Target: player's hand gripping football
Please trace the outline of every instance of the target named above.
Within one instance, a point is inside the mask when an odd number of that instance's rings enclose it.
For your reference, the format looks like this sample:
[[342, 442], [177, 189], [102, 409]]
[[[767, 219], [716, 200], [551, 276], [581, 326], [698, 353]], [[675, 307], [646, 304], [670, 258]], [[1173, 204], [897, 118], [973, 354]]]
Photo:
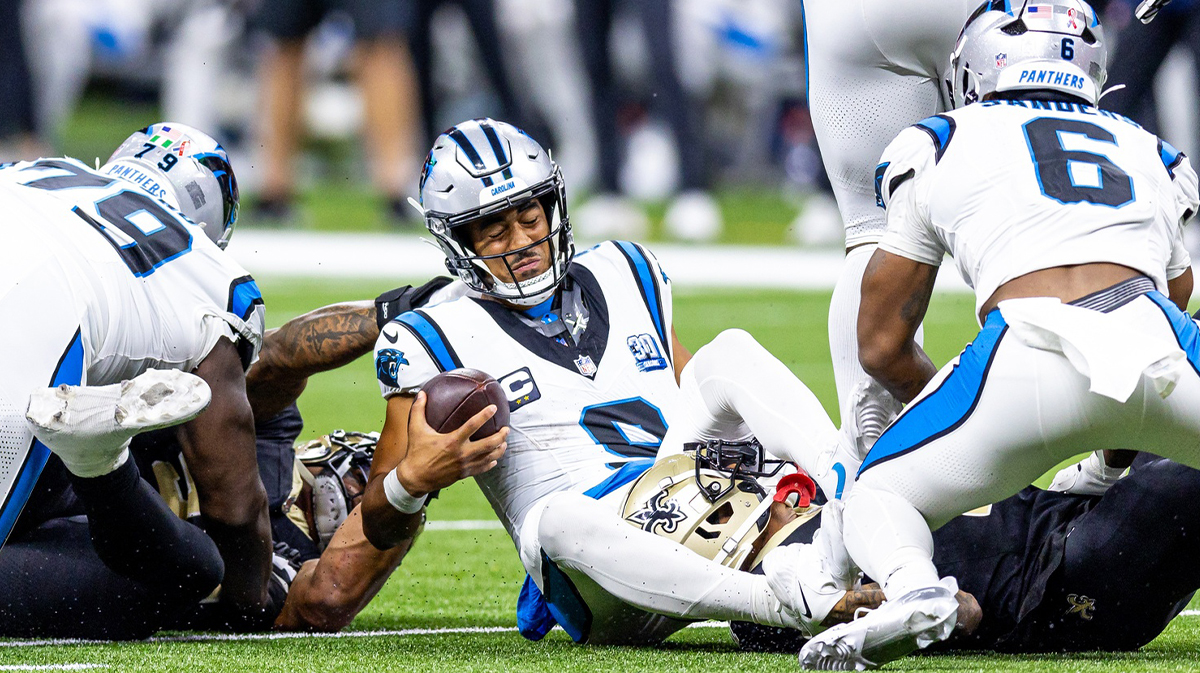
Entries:
[[470, 437], [488, 422], [498, 411], [494, 404], [486, 406], [458, 428], [445, 433], [438, 433], [426, 420], [427, 394], [422, 390], [417, 395], [409, 414], [407, 451], [396, 469], [398, 480], [410, 494], [418, 497], [449, 486], [462, 479], [477, 475], [494, 467], [507, 448], [506, 440], [509, 430], [507, 426], [488, 436], [475, 440]]

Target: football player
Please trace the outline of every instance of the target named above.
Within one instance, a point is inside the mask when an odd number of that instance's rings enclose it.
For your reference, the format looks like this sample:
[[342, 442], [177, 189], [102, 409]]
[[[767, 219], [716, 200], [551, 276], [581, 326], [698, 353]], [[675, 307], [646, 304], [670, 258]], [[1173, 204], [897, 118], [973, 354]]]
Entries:
[[[830, 495], [838, 492], [857, 462], [837, 441], [837, 432], [811, 392], [745, 332], [727, 331], [707, 346], [694, 365], [673, 332], [670, 279], [644, 247], [626, 242], [607, 242], [575, 255], [561, 174], [543, 147], [509, 124], [483, 119], [460, 124], [438, 137], [426, 160], [417, 205], [447, 258], [447, 266], [470, 290], [470, 295], [400, 315], [383, 327], [376, 348], [376, 370], [388, 408], [362, 510], [364, 534], [380, 549], [406, 540], [408, 518], [420, 510], [431, 492], [473, 475], [515, 543], [529, 576], [517, 604], [521, 633], [538, 640], [557, 622], [578, 642], [657, 642], [693, 619], [740, 619], [816, 632], [845, 591], [832, 589], [806, 546], [789, 546], [766, 557], [766, 579], [697, 556], [676, 543], [628, 525], [617, 510], [629, 483], [650, 466], [656, 454], [699, 438], [745, 439], [752, 432], [774, 455], [799, 463]], [[465, 366], [485, 371], [498, 379], [508, 395], [512, 425], [478, 441], [468, 439], [496, 410], [489, 406], [453, 433], [439, 434], [426, 423], [423, 385], [438, 372]]]
[[[955, 622], [954, 578], [939, 579], [930, 532], [965, 510], [1002, 499], [1079, 450], [1135, 446], [1191, 466], [1200, 466], [1200, 327], [1183, 311], [1194, 285], [1181, 228], [1198, 208], [1197, 178], [1185, 156], [1131, 121], [1095, 107], [1105, 81], [1106, 43], [1094, 10], [1081, 0], [1028, 1], [1020, 5], [990, 2], [969, 18], [952, 55], [954, 111], [929, 118], [902, 132], [883, 154], [878, 184], [889, 227], [864, 276], [859, 327], [860, 359], [869, 373], [908, 406], [867, 454], [845, 506], [844, 540], [852, 557], [893, 599], [862, 618], [818, 635], [800, 653], [805, 667], [834, 668], [877, 665], [946, 637]], [[957, 359], [938, 372], [914, 340], [916, 328], [926, 309], [936, 270], [948, 252], [976, 293], [981, 332]], [[1072, 535], [1067, 545], [1097, 545], [1111, 530], [1092, 536]]]
[[[0, 382], [0, 538], [8, 538], [0, 558], [0, 629], [8, 636], [52, 636], [117, 639], [148, 636], [180, 609], [222, 585], [220, 606], [232, 628], [256, 628], [273, 615], [268, 594], [271, 548], [263, 488], [255, 470], [253, 423], [245, 391], [245, 373], [261, 343], [264, 305], [252, 277], [222, 251], [237, 218], [238, 186], [224, 150], [205, 134], [185, 126], [162, 122], [132, 134], [98, 170], [66, 157], [25, 162], [0, 168], [1, 225], [8, 242], [0, 252], [0, 312], [14, 325], [29, 323], [29, 328], [5, 330], [0, 342], [5, 374]], [[177, 424], [207, 534], [178, 520], [142, 478], [128, 451], [130, 437], [143, 430]]]

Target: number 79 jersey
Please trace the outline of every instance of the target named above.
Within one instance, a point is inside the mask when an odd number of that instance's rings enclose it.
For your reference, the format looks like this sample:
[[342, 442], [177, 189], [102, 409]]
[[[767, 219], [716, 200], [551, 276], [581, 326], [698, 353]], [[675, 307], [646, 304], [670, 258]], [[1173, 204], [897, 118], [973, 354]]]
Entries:
[[568, 270], [567, 282], [579, 288], [589, 312], [588, 325], [576, 345], [557, 342], [523, 322], [515, 312], [493, 301], [465, 297], [406, 313], [383, 327], [375, 351], [377, 373], [384, 396], [415, 393], [438, 372], [464, 367], [482, 370], [498, 380], [508, 397], [510, 413], [508, 448], [496, 467], [476, 480], [515, 541], [527, 511], [546, 495], [565, 490], [598, 494], [637, 475], [656, 455], [679, 397], [672, 358], [671, 285], [653, 257], [636, 244], [610, 241], [577, 255]]
[[880, 245], [883, 250], [936, 267], [950, 252], [965, 281], [976, 290], [977, 310], [1005, 282], [1035, 270], [1105, 261], [1134, 268], [1153, 280], [1160, 291], [1167, 292], [1166, 281], [1181, 275], [1191, 264], [1182, 242], [1182, 226], [1197, 210], [1197, 177], [1185, 156], [1123, 116], [1080, 103], [993, 99], [929, 118], [903, 131], [886, 149], [876, 172], [877, 200], [887, 211], [888, 229]]
[[[86, 384], [100, 385], [130, 378], [150, 368], [194, 369], [222, 336], [237, 343], [245, 366], [249, 366], [261, 344], [264, 311], [261, 295], [251, 276], [205, 235], [204, 230], [152, 195], [159, 189], [147, 176], [128, 175], [118, 178], [94, 171], [72, 158], [55, 158], [14, 164], [0, 169], [0, 231], [6, 244], [0, 250], [0, 297], [16, 288], [46, 287], [45, 311], [57, 320], [78, 323], [85, 356]], [[32, 325], [42, 318], [29, 316]], [[38, 280], [53, 277], [53, 283]]]

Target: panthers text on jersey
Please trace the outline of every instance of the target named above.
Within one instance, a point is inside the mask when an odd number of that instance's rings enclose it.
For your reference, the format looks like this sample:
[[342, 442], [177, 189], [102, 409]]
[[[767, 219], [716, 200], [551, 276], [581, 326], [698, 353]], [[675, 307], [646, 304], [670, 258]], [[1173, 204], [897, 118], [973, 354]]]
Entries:
[[0, 541], [7, 535], [49, 453], [33, 440], [24, 418], [30, 392], [38, 388], [62, 384], [105, 385], [134, 377], [151, 368], [191, 371], [204, 359], [222, 336], [237, 342], [245, 367], [252, 362], [261, 343], [264, 317], [262, 298], [252, 277], [207, 237], [202, 229], [151, 195], [157, 190], [144, 176], [109, 177], [73, 159], [59, 158], [17, 163], [0, 169], [0, 230], [6, 243], [0, 250], [0, 312], [11, 327], [0, 336], [0, 356], [4, 361], [4, 376], [0, 378]]
[[478, 476], [477, 482], [516, 543], [524, 516], [539, 499], [564, 489], [581, 492], [618, 486], [640, 474], [657, 452], [679, 394], [671, 353], [672, 335], [671, 285], [655, 259], [637, 244], [609, 241], [577, 255], [569, 268], [568, 281], [579, 287], [589, 312], [588, 325], [576, 344], [558, 343], [522, 321], [515, 312], [496, 302], [469, 296], [403, 314], [383, 328], [375, 349], [377, 373], [384, 396], [415, 393], [437, 372], [468, 366], [496, 377], [507, 394], [511, 416], [507, 450], [495, 468]]
[[1123, 265], [1141, 271], [1165, 294], [1168, 282], [1191, 266], [1182, 241], [1182, 224], [1197, 211], [1197, 176], [1182, 154], [1125, 117], [1081, 103], [1007, 99], [982, 102], [929, 118], [903, 131], [886, 149], [875, 175], [879, 205], [887, 207], [888, 229], [880, 248], [915, 261], [937, 266], [947, 252], [953, 256], [963, 278], [976, 291], [978, 309], [1003, 283], [1022, 275], [1051, 267], [1106, 262]]

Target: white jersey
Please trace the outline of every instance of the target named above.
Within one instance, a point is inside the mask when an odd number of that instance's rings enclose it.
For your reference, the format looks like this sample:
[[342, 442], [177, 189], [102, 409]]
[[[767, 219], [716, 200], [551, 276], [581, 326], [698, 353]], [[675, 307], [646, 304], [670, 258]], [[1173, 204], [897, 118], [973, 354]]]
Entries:
[[435, 374], [464, 366], [484, 371], [499, 381], [509, 398], [510, 426], [508, 449], [495, 468], [475, 478], [519, 549], [521, 524], [531, 507], [545, 496], [562, 491], [589, 492], [596, 496], [638, 473], [656, 453], [679, 395], [672, 359], [671, 284], [655, 259], [640, 246], [625, 242], [606, 242], [576, 256], [565, 281], [579, 285], [590, 318], [577, 346], [556, 342], [522, 321], [514, 311], [482, 298], [464, 297], [401, 315], [383, 327], [375, 351], [377, 372], [383, 395], [414, 394]]
[[237, 342], [247, 367], [261, 344], [264, 315], [261, 294], [250, 275], [206, 236], [203, 229], [151, 196], [158, 188], [141, 175], [142, 191], [125, 181], [101, 174], [70, 158], [22, 162], [0, 169], [0, 230], [4, 231], [5, 248], [0, 253], [0, 296], [20, 286], [37, 286], [39, 279], [53, 274], [59, 286], [69, 288], [67, 297], [58, 292], [46, 298], [47, 309], [78, 323], [84, 351], [85, 383], [101, 385], [131, 378], [151, 368], [194, 369], [221, 337]]
[[905, 130], [887, 147], [876, 175], [880, 202], [887, 204], [888, 230], [879, 247], [889, 252], [930, 265], [939, 266], [945, 253], [952, 254], [963, 278], [976, 291], [977, 309], [1005, 282], [1034, 271], [1060, 266], [1109, 261], [1135, 269], [1152, 279], [1159, 290], [1167, 293], [1167, 281], [1181, 275], [1191, 264], [1182, 242], [1182, 224], [1197, 211], [1197, 176], [1184, 155], [1124, 117], [1080, 103], [998, 100], [979, 103], [924, 120]]

